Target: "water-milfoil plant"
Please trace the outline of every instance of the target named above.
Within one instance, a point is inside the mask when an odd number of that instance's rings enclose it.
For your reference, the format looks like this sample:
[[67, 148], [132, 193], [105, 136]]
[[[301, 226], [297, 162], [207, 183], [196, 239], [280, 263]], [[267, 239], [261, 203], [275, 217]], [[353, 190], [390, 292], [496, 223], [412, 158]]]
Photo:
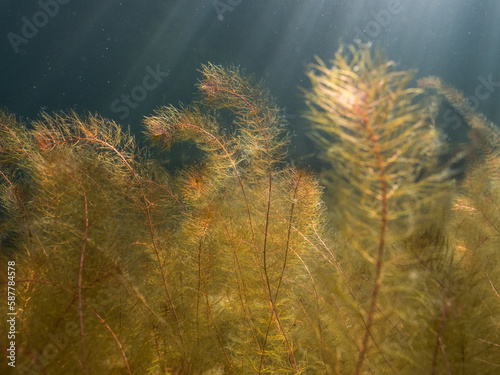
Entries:
[[[500, 277], [498, 258], [500, 218], [498, 128], [466, 105], [462, 94], [432, 77], [420, 81], [420, 87], [412, 87], [412, 73], [398, 70], [379, 53], [362, 46], [339, 50], [330, 68], [320, 61], [308, 71], [313, 87], [306, 92], [313, 137], [323, 148], [323, 157], [330, 165], [324, 194], [315, 175], [289, 160], [286, 147], [290, 143], [281, 112], [262, 86], [233, 67], [202, 66], [199, 99], [192, 105], [162, 107], [143, 122], [150, 146], [139, 148], [133, 136], [115, 123], [94, 115], [46, 114], [26, 126], [5, 111], [0, 115], [0, 152], [2, 264], [16, 260], [17, 371], [21, 373], [154, 373], [159, 374], [346, 373], [497, 373], [500, 342], [498, 320]], [[470, 125], [474, 149], [464, 180], [455, 184], [451, 167], [439, 163], [447, 149], [440, 135], [435, 92], [447, 99]], [[198, 159], [172, 172], [161, 158], [177, 142], [190, 143], [197, 151]], [[6, 277], [1, 276], [1, 292], [6, 295]]]

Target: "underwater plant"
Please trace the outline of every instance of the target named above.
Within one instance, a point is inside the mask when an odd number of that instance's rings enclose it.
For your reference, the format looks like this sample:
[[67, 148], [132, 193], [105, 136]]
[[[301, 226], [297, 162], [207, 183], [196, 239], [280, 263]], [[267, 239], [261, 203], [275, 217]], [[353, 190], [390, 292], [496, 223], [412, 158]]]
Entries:
[[[484, 200], [479, 185], [455, 188], [451, 177], [453, 170], [437, 161], [445, 149], [436, 124], [436, 111], [423, 83], [421, 88], [408, 87], [412, 77], [411, 72], [399, 72], [391, 69], [392, 62], [387, 62], [377, 52], [372, 57], [370, 49], [350, 47], [350, 60], [339, 50], [331, 69], [320, 62], [309, 74], [314, 88], [307, 95], [311, 108], [309, 118], [313, 121], [316, 140], [326, 148], [326, 156], [333, 166], [327, 180], [333, 181], [330, 196], [335, 226], [346, 242], [342, 251], [337, 253], [340, 277], [332, 286], [342, 298], [329, 315], [337, 314], [351, 337], [350, 348], [345, 350], [345, 340], [340, 346], [343, 350], [336, 356], [346, 362], [336, 368], [338, 373], [415, 373], [481, 373], [479, 361], [488, 361], [492, 366], [489, 372], [494, 372], [495, 345], [498, 341], [498, 327], [494, 324], [487, 331], [473, 326], [478, 318], [489, 320], [496, 316], [493, 305], [488, 307], [489, 314], [484, 315], [485, 305], [478, 300], [477, 285], [486, 281], [475, 268], [464, 267], [463, 246], [456, 243], [457, 203], [450, 213], [450, 200], [461, 201], [465, 192]], [[467, 118], [473, 128], [491, 129], [480, 115], [469, 113]], [[489, 173], [482, 175], [489, 185], [499, 168], [497, 155], [491, 162]], [[491, 344], [477, 359], [479, 340]], [[493, 232], [489, 236], [492, 245], [498, 247], [498, 236]], [[498, 196], [491, 200], [498, 208]], [[320, 283], [325, 287], [330, 282], [326, 280]], [[466, 230], [466, 237], [474, 234]]]
[[[329, 374], [497, 373], [500, 362], [499, 292], [500, 164], [498, 129], [481, 115], [472, 112], [459, 92], [431, 76], [412, 88], [412, 72], [399, 71], [378, 52], [363, 46], [351, 46], [347, 52], [340, 48], [330, 68], [320, 61], [308, 71], [313, 86], [306, 94], [313, 136], [324, 150], [323, 157], [329, 165], [324, 191], [314, 174], [288, 160], [286, 147], [290, 142], [280, 110], [260, 84], [233, 67], [202, 66], [198, 101], [188, 106], [160, 108], [143, 122], [150, 146], [139, 147], [131, 134], [115, 123], [94, 115], [46, 114], [26, 125], [5, 111], [0, 114], [1, 266], [16, 261], [16, 369], [0, 361], [3, 372], [42, 374], [93, 373], [166, 374], [280, 373]], [[455, 182], [452, 163], [441, 163], [446, 149], [439, 130], [437, 96], [445, 97], [470, 125], [473, 151], [463, 181]], [[187, 142], [197, 149], [198, 159], [170, 173], [162, 159], [174, 143]], [[7, 273], [0, 274], [1, 295], [7, 296]], [[1, 337], [7, 337], [6, 325], [0, 325]]]

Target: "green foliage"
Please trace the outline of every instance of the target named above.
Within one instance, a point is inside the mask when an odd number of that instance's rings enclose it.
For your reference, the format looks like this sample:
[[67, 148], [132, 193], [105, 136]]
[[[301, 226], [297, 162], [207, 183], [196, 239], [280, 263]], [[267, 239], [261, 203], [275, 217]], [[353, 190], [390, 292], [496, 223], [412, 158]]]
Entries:
[[[260, 85], [233, 68], [203, 65], [200, 100], [191, 106], [161, 108], [144, 122], [151, 149], [139, 149], [131, 135], [112, 122], [91, 114], [83, 118], [74, 113], [45, 115], [27, 127], [7, 112], [0, 115], [0, 187], [3, 270], [7, 261], [16, 260], [17, 369], [21, 373], [211, 374], [282, 373], [332, 374], [391, 373], [497, 373], [499, 365], [500, 249], [500, 163], [498, 130], [482, 116], [471, 112], [458, 92], [432, 77], [419, 81], [420, 88], [410, 88], [411, 73], [397, 71], [381, 55], [361, 46], [349, 48], [350, 58], [340, 48], [331, 68], [320, 62], [308, 71], [313, 87], [306, 95], [314, 138], [325, 148], [324, 159], [331, 164], [324, 195], [314, 175], [287, 162], [287, 137], [280, 112]], [[465, 180], [456, 187], [449, 167], [438, 163], [445, 150], [436, 123], [437, 105], [430, 89], [448, 99], [470, 125], [475, 150]], [[176, 142], [192, 142], [200, 151], [201, 159], [171, 175], [161, 166], [155, 149], [168, 149]], [[6, 298], [7, 280], [4, 272], [0, 278], [1, 294]], [[3, 324], [0, 335], [7, 337]]]

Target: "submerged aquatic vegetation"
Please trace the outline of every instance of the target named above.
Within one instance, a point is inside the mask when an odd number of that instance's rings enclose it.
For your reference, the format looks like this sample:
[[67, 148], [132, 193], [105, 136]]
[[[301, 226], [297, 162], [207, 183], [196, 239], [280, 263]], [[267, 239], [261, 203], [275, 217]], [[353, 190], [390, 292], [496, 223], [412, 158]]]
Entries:
[[[22, 373], [147, 373], [172, 374], [265, 373], [409, 373], [496, 373], [499, 366], [499, 308], [500, 180], [497, 129], [482, 116], [467, 109], [458, 92], [434, 78], [423, 79], [417, 89], [410, 86], [412, 74], [394, 69], [390, 61], [364, 47], [351, 47], [347, 52], [339, 50], [331, 68], [320, 62], [309, 71], [312, 88], [306, 95], [313, 136], [324, 149], [324, 158], [331, 165], [324, 194], [315, 175], [286, 161], [288, 139], [279, 110], [261, 87], [236, 69], [209, 65], [203, 67], [199, 102], [182, 108], [164, 107], [143, 122], [152, 150], [138, 149], [133, 137], [114, 123], [93, 115], [82, 117], [74, 113], [46, 115], [28, 127], [6, 112], [0, 116], [0, 166], [3, 238], [1, 263], [16, 260], [17, 280], [17, 370]], [[445, 97], [469, 123], [482, 158], [471, 163], [464, 180], [457, 187], [449, 167], [438, 163], [446, 147], [441, 141], [430, 89]], [[201, 152], [199, 161], [172, 174], [163, 168], [153, 150], [170, 148], [175, 142], [190, 142]], [[2, 294], [7, 294], [6, 279], [2, 278]], [[232, 119], [228, 127], [222, 119]]]

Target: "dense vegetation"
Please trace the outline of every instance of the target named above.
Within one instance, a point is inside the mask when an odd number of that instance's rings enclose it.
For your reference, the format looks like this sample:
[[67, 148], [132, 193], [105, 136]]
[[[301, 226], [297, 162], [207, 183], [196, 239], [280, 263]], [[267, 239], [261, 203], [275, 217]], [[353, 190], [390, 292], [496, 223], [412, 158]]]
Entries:
[[[2, 357], [5, 371], [36, 374], [213, 374], [232, 373], [383, 374], [497, 374], [500, 366], [500, 161], [498, 128], [470, 109], [462, 94], [433, 77], [419, 80], [419, 87], [411, 87], [412, 73], [397, 70], [378, 53], [363, 46], [338, 51], [332, 68], [321, 62], [310, 68], [311, 90], [305, 93], [312, 133], [331, 168], [322, 178], [324, 192], [314, 174], [286, 159], [288, 141], [280, 111], [261, 87], [234, 68], [203, 66], [199, 102], [179, 108], [165, 106], [143, 122], [151, 147], [139, 149], [132, 135], [113, 122], [94, 115], [47, 114], [31, 124], [23, 124], [6, 111], [0, 114], [0, 200], [2, 205], [1, 294], [7, 301], [7, 262], [16, 262], [17, 352], [16, 369], [9, 368]], [[438, 119], [441, 98], [448, 101], [470, 126], [471, 144], [447, 159]], [[163, 151], [179, 141], [196, 145], [200, 158], [174, 173], [168, 172], [161, 161]], [[466, 159], [465, 177], [456, 183], [453, 170], [460, 159]], [[7, 325], [1, 324], [1, 351], [6, 350]]]

